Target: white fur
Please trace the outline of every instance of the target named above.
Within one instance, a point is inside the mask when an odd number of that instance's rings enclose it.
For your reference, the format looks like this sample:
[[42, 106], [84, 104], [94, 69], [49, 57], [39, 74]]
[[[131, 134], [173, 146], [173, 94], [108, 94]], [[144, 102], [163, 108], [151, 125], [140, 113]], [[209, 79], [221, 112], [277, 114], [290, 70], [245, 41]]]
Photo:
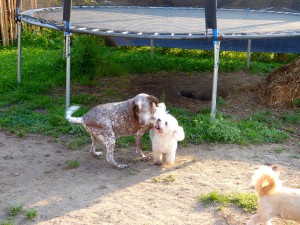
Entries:
[[278, 174], [269, 167], [263, 166], [259, 169], [258, 169], [252, 177], [252, 183], [255, 187], [258, 194], [258, 207], [256, 215], [253, 215], [247, 225], [252, 225], [261, 224], [272, 225], [271, 220], [275, 217], [292, 220], [300, 222], [300, 189], [295, 189], [284, 187], [282, 186], [281, 182], [278, 178]]
[[72, 117], [72, 114], [77, 111], [80, 107], [81, 106], [72, 106], [68, 108], [66, 112], [66, 115], [65, 116], [68, 121], [72, 123], [80, 123], [81, 125], [82, 121], [82, 117]]
[[163, 154], [165, 154], [165, 162], [170, 164], [174, 163], [175, 159], [176, 152], [178, 144], [178, 141], [182, 141], [185, 137], [184, 131], [182, 127], [178, 125], [176, 118], [171, 115], [166, 111], [166, 107], [164, 103], [159, 103], [156, 112], [156, 119], [155, 126], [150, 131], [150, 139], [151, 139], [153, 155], [154, 159], [154, 163], [158, 165], [162, 164], [163, 160]]

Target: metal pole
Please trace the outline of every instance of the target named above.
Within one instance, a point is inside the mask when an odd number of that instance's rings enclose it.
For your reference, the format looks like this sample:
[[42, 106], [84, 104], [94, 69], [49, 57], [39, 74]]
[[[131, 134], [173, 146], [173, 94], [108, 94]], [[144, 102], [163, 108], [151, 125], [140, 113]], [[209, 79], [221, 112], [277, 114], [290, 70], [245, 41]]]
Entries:
[[151, 58], [153, 61], [154, 55], [154, 40], [152, 39], [150, 40], [151, 46]]
[[251, 52], [251, 39], [248, 39], [247, 52], [247, 68], [251, 67], [250, 66], [250, 62]]
[[65, 34], [65, 49], [66, 67], [66, 108], [67, 110], [70, 106], [70, 70], [71, 66], [70, 61], [70, 34], [71, 33], [67, 32]]
[[219, 41], [215, 41], [217, 42], [214, 42], [214, 68], [213, 83], [212, 98], [211, 115], [211, 122], [214, 122], [216, 117], [216, 109], [217, 95], [217, 91], [218, 75], [219, 57], [220, 46], [220, 42]]
[[16, 0], [16, 10], [15, 14], [16, 30], [18, 42], [18, 46], [17, 69], [17, 80], [19, 84], [21, 81], [21, 56], [22, 52], [21, 39], [22, 28], [22, 24], [20, 20], [20, 14], [21, 0]]
[[22, 56], [21, 58], [22, 52], [21, 38], [22, 28], [22, 23], [19, 21], [17, 21], [17, 30], [18, 46], [18, 55], [17, 72], [17, 80], [19, 84], [21, 81], [21, 64]]
[[66, 111], [70, 106], [70, 77], [71, 77], [70, 73], [71, 69], [70, 58], [71, 40], [70, 36], [71, 36], [70, 30], [71, 24], [70, 19], [72, 3], [72, 0], [64, 0], [63, 5], [63, 21], [65, 21], [65, 48], [66, 68]]

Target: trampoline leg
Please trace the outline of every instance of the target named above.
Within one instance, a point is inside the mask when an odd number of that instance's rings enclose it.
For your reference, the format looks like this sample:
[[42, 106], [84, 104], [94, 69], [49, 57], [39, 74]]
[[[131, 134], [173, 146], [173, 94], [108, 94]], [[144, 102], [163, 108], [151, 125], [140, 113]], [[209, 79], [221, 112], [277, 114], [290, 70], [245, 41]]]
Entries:
[[19, 84], [21, 81], [21, 56], [22, 52], [21, 39], [22, 28], [22, 24], [19, 20], [17, 23], [17, 37], [18, 41], [17, 39], [18, 45], [18, 55], [17, 72], [17, 80]]
[[65, 48], [66, 66], [66, 108], [67, 110], [70, 106], [70, 35], [66, 34], [68, 35], [65, 35]]
[[248, 39], [247, 52], [247, 68], [251, 67], [250, 66], [250, 62], [251, 50], [251, 39]]
[[211, 115], [211, 122], [214, 122], [216, 117], [216, 108], [217, 92], [218, 74], [219, 59], [220, 43], [218, 40], [215, 44], [214, 42], [214, 70], [213, 83], [212, 98]]
[[151, 48], [151, 58], [153, 61], [154, 55], [154, 40], [152, 39], [150, 40]]

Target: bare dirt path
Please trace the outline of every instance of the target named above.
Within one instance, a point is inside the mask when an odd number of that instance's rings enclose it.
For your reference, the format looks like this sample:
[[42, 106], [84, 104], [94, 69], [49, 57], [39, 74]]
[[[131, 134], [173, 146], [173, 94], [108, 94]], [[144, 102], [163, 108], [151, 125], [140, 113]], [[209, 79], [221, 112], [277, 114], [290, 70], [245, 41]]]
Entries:
[[[292, 156], [300, 153], [299, 146], [293, 142], [279, 145], [273, 144], [254, 146], [248, 146], [211, 144], [180, 146], [175, 165], [158, 167], [151, 162], [141, 162], [135, 160], [136, 156], [133, 146], [126, 149], [119, 149], [116, 154], [116, 158], [121, 161], [129, 162], [130, 168], [123, 170], [117, 170], [111, 167], [103, 157], [95, 158], [88, 153], [88, 145], [82, 150], [73, 151], [61, 143], [55, 143], [52, 138], [36, 135], [28, 135], [22, 139], [1, 130], [0, 135], [0, 221], [7, 218], [8, 206], [22, 203], [27, 208], [35, 208], [38, 212], [38, 217], [31, 221], [22, 216], [14, 218], [15, 224], [99, 224], [155, 224], [159, 225], [164, 224], [208, 224], [244, 224], [251, 215], [234, 208], [226, 208], [221, 211], [212, 206], [206, 207], [198, 203], [195, 198], [200, 195], [215, 190], [223, 192], [252, 192], [253, 188], [249, 184], [253, 170], [262, 164], [277, 166], [285, 185], [300, 188], [300, 160]], [[81, 163], [79, 168], [67, 170], [63, 168], [69, 160], [77, 160]], [[276, 224], [298, 224], [276, 220]], [[283, 153], [275, 153], [278, 148], [285, 149]]]

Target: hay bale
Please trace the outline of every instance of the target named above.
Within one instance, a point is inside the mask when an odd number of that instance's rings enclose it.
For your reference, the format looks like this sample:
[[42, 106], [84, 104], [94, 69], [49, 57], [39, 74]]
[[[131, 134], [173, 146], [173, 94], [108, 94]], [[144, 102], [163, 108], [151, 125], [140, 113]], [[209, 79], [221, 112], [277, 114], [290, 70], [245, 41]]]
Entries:
[[292, 106], [295, 100], [300, 100], [300, 57], [293, 62], [287, 65], [281, 67], [277, 69], [270, 74], [268, 76], [265, 83], [262, 84], [259, 91], [259, 95], [264, 103], [269, 106], [287, 107]]

